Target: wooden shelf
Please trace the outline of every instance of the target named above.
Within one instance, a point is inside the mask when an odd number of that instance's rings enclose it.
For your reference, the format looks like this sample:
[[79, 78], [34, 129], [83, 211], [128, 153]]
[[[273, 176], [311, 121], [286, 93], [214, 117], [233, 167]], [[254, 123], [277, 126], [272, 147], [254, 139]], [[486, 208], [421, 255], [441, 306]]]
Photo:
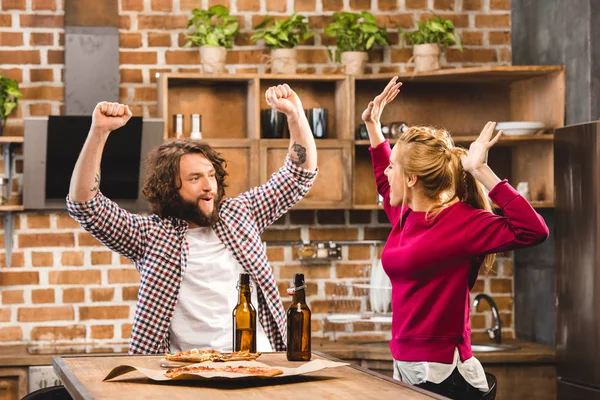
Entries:
[[24, 137], [20, 136], [0, 136], [0, 143], [23, 143], [24, 139]]
[[[531, 204], [533, 208], [538, 209], [545, 209], [554, 208], [555, 206], [554, 202], [533, 202], [529, 204]], [[359, 210], [383, 210], [383, 206], [374, 204], [370, 205], [363, 204], [361, 205], [356, 205], [352, 208], [354, 209]], [[494, 208], [496, 208], [495, 206], [494, 204]]]
[[[537, 134], [535, 135], [511, 136], [502, 136], [498, 144], [499, 145], [503, 144], [507, 145], [528, 142], [554, 142], [554, 134]], [[452, 137], [455, 143], [460, 145], [469, 144], [477, 139], [478, 135], [453, 135]], [[360, 146], [370, 146], [370, 140], [355, 140], [353, 144]], [[392, 145], [396, 143], [398, 139], [389, 139], [390, 144]]]
[[22, 205], [6, 205], [4, 206], [0, 206], [0, 212], [15, 212], [24, 211], [24, 206]]

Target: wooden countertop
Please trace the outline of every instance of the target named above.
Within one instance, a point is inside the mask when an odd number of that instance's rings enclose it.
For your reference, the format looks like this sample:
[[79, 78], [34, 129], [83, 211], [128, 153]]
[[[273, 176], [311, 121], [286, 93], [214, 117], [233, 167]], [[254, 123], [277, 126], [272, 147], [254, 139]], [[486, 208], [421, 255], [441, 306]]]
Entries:
[[87, 346], [77, 345], [73, 345], [63, 345], [54, 347], [49, 345], [43, 354], [29, 354], [27, 345], [0, 346], [0, 367], [22, 367], [44, 365], [51, 365], [53, 357], [59, 355], [78, 357], [82, 357], [94, 355], [121, 354], [127, 355], [127, 345], [121, 344], [113, 346], [89, 346], [88, 353], [73, 353], [81, 350]]
[[[474, 356], [483, 364], [516, 363], [555, 363], [555, 348], [521, 340], [514, 339], [503, 341], [503, 344], [520, 347], [516, 350], [508, 350], [493, 352], [474, 352]], [[388, 346], [388, 342], [366, 343], [352, 343], [324, 341], [321, 347], [319, 339], [313, 339], [313, 350], [321, 352], [343, 360], [391, 361], [392, 357]], [[494, 344], [491, 342], [479, 344]]]
[[[505, 340], [505, 344], [519, 346], [520, 350], [510, 350], [498, 352], [478, 353], [473, 353], [482, 364], [511, 363], [555, 363], [555, 349], [551, 347], [520, 340]], [[320, 338], [313, 338], [313, 351], [321, 352], [343, 360], [391, 361], [392, 359], [387, 342], [371, 343], [352, 343], [324, 341], [322, 347]], [[23, 367], [41, 365], [51, 365], [53, 356], [60, 355], [79, 357], [89, 356], [92, 354], [70, 354], [59, 350], [53, 353], [45, 354], [29, 354], [25, 345], [0, 346], [0, 367]], [[105, 346], [92, 348], [93, 353], [98, 355], [115, 354], [126, 354], [126, 346], [119, 344], [113, 348]], [[74, 344], [71, 348], [78, 348]], [[64, 348], [69, 346], [60, 346]]]
[[[109, 381], [102, 381], [114, 367], [121, 365], [135, 365], [147, 368], [158, 369], [163, 356], [93, 356], [91, 357], [54, 357], [53, 362], [54, 369], [71, 395], [77, 399], [124, 399], [133, 398], [190, 399], [194, 398], [227, 399], [252, 398], [271, 399], [312, 398], [354, 398], [367, 399], [398, 398], [413, 400], [440, 399], [444, 398], [365, 369], [349, 365], [317, 371], [306, 375], [256, 380], [252, 379], [217, 381], [199, 381], [155, 382], [135, 371]], [[285, 353], [264, 353], [258, 361], [272, 366], [297, 366], [298, 364], [286, 360]], [[313, 359], [324, 358], [329, 360], [329, 356], [313, 353]]]

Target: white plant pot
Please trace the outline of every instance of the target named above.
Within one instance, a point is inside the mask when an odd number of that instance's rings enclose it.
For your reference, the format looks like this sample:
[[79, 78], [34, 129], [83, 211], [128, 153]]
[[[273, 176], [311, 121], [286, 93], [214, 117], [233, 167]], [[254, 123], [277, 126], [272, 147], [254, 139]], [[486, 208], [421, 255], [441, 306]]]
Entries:
[[364, 74], [366, 65], [368, 60], [368, 52], [348, 51], [350, 52], [343, 52], [341, 55], [341, 61], [344, 66], [344, 70], [345, 74], [350, 75], [360, 75]]
[[440, 69], [440, 54], [441, 54], [439, 45], [435, 44], [421, 44], [413, 46], [413, 52], [415, 67], [415, 72], [422, 72], [436, 70]]
[[273, 49], [271, 52], [271, 72], [277, 74], [295, 74], [297, 70], [297, 52], [295, 48], [290, 49], [286, 48], [282, 48], [280, 49]]
[[200, 51], [201, 65], [203, 73], [213, 74], [224, 73], [225, 69], [227, 49], [221, 46], [201, 46]]

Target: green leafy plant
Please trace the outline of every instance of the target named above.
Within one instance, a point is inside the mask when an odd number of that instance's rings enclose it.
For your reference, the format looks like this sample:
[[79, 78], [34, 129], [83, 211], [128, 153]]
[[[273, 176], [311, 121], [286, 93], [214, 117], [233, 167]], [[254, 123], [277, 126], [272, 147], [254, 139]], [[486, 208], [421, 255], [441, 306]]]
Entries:
[[22, 93], [18, 89], [18, 83], [14, 80], [4, 77], [4, 75], [0, 73], [0, 119], [3, 124], [8, 117], [18, 105], [18, 99], [22, 97]]
[[183, 47], [200, 46], [222, 46], [229, 49], [233, 47], [233, 41], [238, 32], [239, 24], [237, 17], [229, 15], [229, 9], [221, 5], [215, 5], [206, 10], [200, 10], [196, 8], [192, 12], [192, 16], [188, 21], [187, 28], [194, 27], [196, 30], [187, 36], [188, 41]]
[[259, 40], [264, 39], [266, 45], [271, 49], [286, 48], [294, 48], [300, 43], [314, 35], [314, 32], [308, 32], [308, 23], [304, 20], [306, 17], [293, 13], [290, 17], [284, 20], [275, 20], [273, 24], [267, 25], [275, 19], [271, 17], [265, 18], [261, 23], [253, 28], [258, 31], [250, 38], [255, 42]]
[[404, 43], [404, 37], [407, 37], [412, 45], [437, 43], [439, 45], [444, 48], [451, 46], [458, 45], [461, 51], [463, 50], [461, 40], [459, 34], [454, 32], [454, 25], [451, 20], [442, 18], [430, 10], [434, 17], [435, 18], [426, 20], [425, 23], [417, 22], [418, 30], [409, 32], [405, 32], [399, 27], [398, 29], [402, 43]]
[[[335, 58], [337, 62], [341, 62], [341, 53], [349, 51], [368, 51], [376, 44], [383, 46], [389, 44], [386, 30], [377, 26], [376, 18], [369, 12], [364, 11], [360, 13], [341, 12], [332, 14], [334, 21], [328, 24], [325, 28], [325, 35], [337, 38], [336, 43], [337, 49]], [[328, 49], [330, 60], [334, 59], [332, 52]]]

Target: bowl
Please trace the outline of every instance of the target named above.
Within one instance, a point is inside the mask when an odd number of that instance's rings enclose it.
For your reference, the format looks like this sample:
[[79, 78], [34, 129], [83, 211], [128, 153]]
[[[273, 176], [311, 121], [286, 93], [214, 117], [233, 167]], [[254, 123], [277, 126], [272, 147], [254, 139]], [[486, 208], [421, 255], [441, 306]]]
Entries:
[[544, 123], [540, 122], [532, 121], [516, 121], [512, 122], [499, 122], [496, 126], [495, 130], [503, 130], [503, 134], [507, 136], [532, 135], [539, 131], [544, 129]]

